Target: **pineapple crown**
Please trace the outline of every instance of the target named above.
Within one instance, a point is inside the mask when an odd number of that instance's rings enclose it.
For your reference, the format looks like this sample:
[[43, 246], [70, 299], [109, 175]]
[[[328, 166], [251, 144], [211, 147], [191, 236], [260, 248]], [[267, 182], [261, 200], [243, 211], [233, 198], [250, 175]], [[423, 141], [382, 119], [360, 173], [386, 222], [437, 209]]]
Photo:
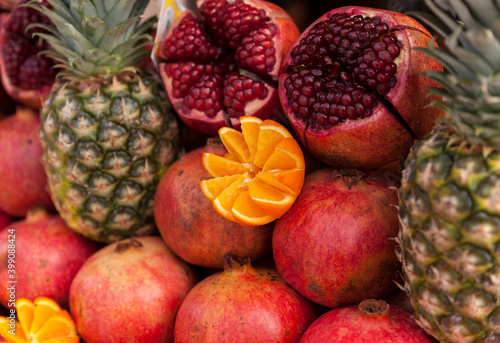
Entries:
[[463, 136], [472, 144], [478, 144], [496, 149], [500, 148], [500, 2], [496, 0], [424, 0], [426, 4], [433, 14], [418, 12], [408, 13], [413, 15], [429, 26], [443, 38], [443, 48], [437, 47], [430, 41], [427, 47], [418, 49], [442, 63], [444, 72], [430, 71], [423, 73], [438, 82], [442, 87], [431, 87], [429, 94], [437, 95], [444, 100], [433, 101], [431, 105], [443, 109], [448, 115], [440, 121], [451, 127], [459, 134]]
[[37, 23], [30, 25], [27, 30], [34, 27], [42, 29], [34, 34], [47, 42], [52, 48], [42, 52], [59, 63], [55, 66], [62, 69], [57, 75], [68, 80], [77, 80], [97, 78], [106, 79], [123, 72], [137, 72], [137, 66], [143, 58], [151, 52], [145, 47], [151, 44], [151, 36], [148, 32], [154, 22], [154, 17], [142, 22], [141, 16], [149, 0], [46, 0], [52, 8], [38, 5], [41, 0], [33, 0], [24, 5], [35, 9], [39, 11], [51, 20], [54, 26], [45, 25]]

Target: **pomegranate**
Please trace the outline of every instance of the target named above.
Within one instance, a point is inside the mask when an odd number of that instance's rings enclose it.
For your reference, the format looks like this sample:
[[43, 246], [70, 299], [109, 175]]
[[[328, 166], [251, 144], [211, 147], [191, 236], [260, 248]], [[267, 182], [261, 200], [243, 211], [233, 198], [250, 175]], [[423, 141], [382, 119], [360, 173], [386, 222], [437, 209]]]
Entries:
[[251, 266], [249, 260], [244, 261], [227, 255], [224, 259], [224, 271], [212, 275], [203, 280], [194, 287], [186, 297], [179, 310], [175, 324], [175, 343], [201, 342], [297, 342], [306, 329], [317, 317], [315, 306], [299, 294], [280, 277], [276, 270], [269, 268]]
[[437, 84], [418, 73], [427, 70], [442, 71], [442, 65], [414, 48], [425, 47], [432, 36], [425, 28], [412, 18], [400, 13], [362, 7], [348, 6], [334, 9], [320, 17], [303, 32], [286, 56], [279, 79], [279, 95], [287, 116], [298, 138], [307, 150], [326, 163], [336, 168], [372, 169], [387, 163], [405, 158], [415, 139], [421, 138], [431, 130], [437, 117], [444, 116], [444, 112], [436, 108], [428, 107], [427, 88]]
[[362, 301], [359, 305], [352, 305], [331, 310], [323, 315], [310, 325], [302, 337], [299, 343], [311, 343], [315, 342], [330, 343], [338, 342], [339, 343], [371, 343], [375, 342], [396, 343], [438, 343], [432, 337], [426, 334], [424, 330], [420, 328], [409, 312], [395, 306], [390, 306], [384, 301], [371, 299], [367, 299]]
[[374, 173], [361, 174], [358, 170], [345, 170], [337, 171], [332, 168], [317, 170], [306, 177], [303, 188], [295, 202], [287, 213], [276, 221], [273, 238], [273, 251], [277, 269], [286, 281], [307, 298], [321, 305], [333, 308], [355, 303], [370, 297], [382, 297], [396, 291], [401, 266], [395, 253], [396, 246], [394, 239], [398, 232], [397, 208], [398, 200], [396, 187], [382, 176]]
[[196, 284], [196, 278], [189, 266], [174, 255], [157, 236], [127, 239], [111, 244], [103, 248], [88, 259], [73, 280], [70, 291], [70, 310], [75, 321], [78, 333], [88, 343], [146, 343], [158, 343], [173, 342], [174, 320], [180, 305], [187, 293]]
[[12, 216], [24, 217], [30, 208], [37, 205], [45, 207], [49, 210], [55, 211], [48, 189], [46, 175], [41, 161], [42, 147], [38, 135], [40, 127], [40, 117], [35, 111], [25, 108], [18, 108], [15, 115], [7, 117], [0, 122], [0, 190], [0, 210]]
[[210, 136], [216, 135], [219, 128], [223, 126], [239, 127], [239, 117], [247, 114], [265, 119], [284, 120], [277, 89], [278, 73], [286, 53], [299, 35], [297, 27], [290, 16], [280, 6], [261, 0], [198, 0], [199, 15], [188, 9], [177, 18], [161, 42], [159, 50], [160, 72], [169, 97], [181, 120], [189, 126]]
[[[0, 232], [0, 262], [0, 279], [5, 287], [0, 288], [0, 301], [4, 306], [11, 307], [11, 299], [24, 297], [33, 301], [37, 296], [44, 296], [54, 299], [61, 307], [68, 308], [68, 301], [70, 285], [74, 277], [86, 259], [99, 249], [100, 245], [87, 239], [68, 228], [63, 220], [58, 215], [49, 215], [43, 208], [33, 208], [27, 215], [25, 219], [16, 221]], [[9, 283], [9, 281], [16, 281], [16, 283]], [[14, 269], [8, 268], [15, 265]]]
[[[28, 25], [36, 23], [52, 24], [47, 18], [35, 9], [21, 6], [30, 0], [21, 0], [14, 7], [10, 13], [1, 13], [2, 18], [0, 32], [0, 73], [3, 86], [11, 98], [27, 106], [34, 108], [39, 108], [55, 80], [56, 71], [52, 68], [55, 64], [53, 60], [44, 55], [38, 54], [42, 51], [50, 48], [49, 44], [32, 35], [42, 29], [37, 28], [26, 31]], [[35, 6], [50, 6], [47, 0], [43, 0], [39, 3], [31, 3]]]
[[14, 220], [14, 218], [0, 211], [0, 231], [9, 226]]
[[166, 244], [182, 259], [192, 264], [200, 266], [221, 269], [223, 265], [223, 256], [229, 253], [255, 260], [267, 253], [271, 253], [271, 241], [274, 222], [263, 226], [246, 227], [230, 221], [219, 215], [213, 208], [212, 204], [203, 194], [199, 185], [200, 181], [211, 178], [202, 165], [202, 153], [207, 152], [222, 155], [227, 151], [218, 138], [208, 139], [206, 146], [194, 149], [173, 163], [162, 177], [157, 187], [154, 203], [154, 216], [159, 231]]

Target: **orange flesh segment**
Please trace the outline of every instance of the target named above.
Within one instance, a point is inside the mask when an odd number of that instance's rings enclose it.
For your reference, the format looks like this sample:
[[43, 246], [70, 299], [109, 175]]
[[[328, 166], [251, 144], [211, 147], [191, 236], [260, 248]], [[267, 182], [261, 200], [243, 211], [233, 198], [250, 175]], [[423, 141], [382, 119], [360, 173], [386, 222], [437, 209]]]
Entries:
[[231, 175], [242, 174], [247, 172], [251, 170], [251, 167], [230, 159], [213, 154], [209, 153], [204, 153], [202, 157], [202, 162], [207, 172], [213, 177], [221, 177]]
[[58, 304], [54, 301], [48, 298], [42, 297], [37, 297], [34, 302], [35, 307], [34, 312], [34, 318], [31, 326], [31, 330], [30, 330], [32, 334], [36, 334], [45, 324], [48, 319], [55, 314], [61, 310]]
[[41, 341], [39, 342], [42, 343], [79, 343], [80, 341], [79, 337], [77, 336], [69, 336], [67, 337], [63, 337], [53, 338]]
[[262, 171], [282, 170], [297, 169], [301, 169], [305, 168], [304, 157], [301, 149], [297, 142], [291, 137], [284, 139], [280, 142], [278, 144], [263, 166]]
[[212, 179], [204, 180], [200, 182], [200, 187], [204, 195], [212, 202], [220, 193], [234, 182], [241, 177], [240, 173], [235, 175], [225, 176], [221, 177], [217, 177]]
[[56, 338], [61, 338], [76, 335], [76, 329], [71, 317], [70, 316], [67, 311], [60, 311], [53, 315], [46, 321], [44, 325], [36, 334], [37, 340], [41, 341]]
[[30, 336], [30, 331], [34, 318], [35, 305], [29, 300], [24, 298], [20, 298], [15, 302], [16, 312], [23, 331], [26, 336]]
[[222, 127], [224, 128], [219, 129], [219, 135], [224, 145], [233, 158], [237, 161], [242, 163], [246, 163], [250, 162], [250, 153], [242, 133], [234, 129], [226, 127]]
[[248, 188], [247, 180], [247, 176], [243, 175], [235, 181], [225, 189], [214, 199], [213, 204], [214, 209], [221, 215], [227, 219], [232, 221], [236, 221], [232, 214], [231, 210], [239, 194], [247, 190]]
[[256, 179], [257, 178], [274, 187], [278, 189], [296, 196], [300, 193], [305, 175], [305, 169], [294, 169], [292, 170], [278, 171], [262, 172], [256, 175]]
[[270, 215], [276, 218], [281, 217], [291, 206], [297, 197], [292, 195], [288, 192], [285, 192], [273, 187], [259, 179], [256, 178], [249, 182], [249, 193], [252, 200], [258, 207], [265, 211]]
[[9, 331], [13, 330], [8, 326], [10, 324], [10, 320], [8, 318], [4, 317], [0, 317], [0, 334], [7, 342], [12, 343], [25, 343], [27, 339], [25, 334], [24, 333], [20, 323], [17, 321], [15, 321], [14, 335], [9, 332]]
[[284, 127], [277, 123], [271, 120], [266, 120], [261, 124], [259, 132], [257, 147], [257, 151], [253, 160], [253, 164], [258, 168], [262, 168], [265, 163], [269, 157], [273, 152], [278, 143], [284, 139], [292, 136]]
[[232, 213], [234, 218], [240, 225], [249, 226], [263, 225], [268, 223], [276, 219], [268, 214], [268, 213], [257, 206], [252, 199], [248, 191], [245, 191], [240, 193], [232, 207]]
[[250, 161], [253, 161], [257, 150], [258, 137], [262, 121], [260, 118], [248, 116], [241, 116], [240, 119], [242, 133], [250, 153]]

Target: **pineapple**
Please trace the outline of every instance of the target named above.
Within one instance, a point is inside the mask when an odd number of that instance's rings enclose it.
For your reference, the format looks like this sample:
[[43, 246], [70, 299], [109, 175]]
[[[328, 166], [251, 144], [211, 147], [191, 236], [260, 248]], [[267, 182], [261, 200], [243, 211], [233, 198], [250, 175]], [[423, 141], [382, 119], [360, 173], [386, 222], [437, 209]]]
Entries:
[[415, 14], [443, 37], [443, 49], [430, 45], [423, 51], [443, 63], [446, 72], [428, 72], [427, 76], [441, 83], [441, 87], [431, 89], [431, 93], [439, 95], [442, 100], [433, 103], [448, 114], [429, 135], [415, 144], [405, 162], [400, 190], [400, 205], [399, 210], [401, 229], [397, 239], [399, 243], [398, 254], [403, 264], [404, 288], [409, 295], [419, 324], [439, 341], [460, 343], [479, 342], [487, 343], [500, 342], [500, 2], [495, 0], [426, 0], [426, 4], [435, 16], [428, 14]]
[[150, 235], [155, 232], [153, 209], [154, 194], [160, 177], [182, 153], [179, 127], [160, 80], [152, 68], [144, 61], [150, 51], [146, 46], [151, 43], [150, 29], [155, 19], [143, 21], [141, 15], [149, 0], [48, 0], [52, 8], [30, 5], [43, 13], [55, 24], [55, 28], [39, 25], [47, 31], [36, 33], [40, 38], [46, 40], [52, 48], [44, 53], [57, 61], [60, 68], [57, 79], [41, 109], [42, 121], [40, 137], [44, 151], [43, 159], [52, 198], [60, 215], [72, 229], [94, 240], [107, 243], [134, 236]]

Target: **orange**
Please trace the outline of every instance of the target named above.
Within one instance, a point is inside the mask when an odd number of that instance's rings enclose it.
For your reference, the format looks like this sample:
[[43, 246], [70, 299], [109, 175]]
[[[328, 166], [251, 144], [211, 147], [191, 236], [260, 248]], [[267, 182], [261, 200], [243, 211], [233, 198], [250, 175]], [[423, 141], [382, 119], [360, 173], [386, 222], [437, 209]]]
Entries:
[[10, 319], [5, 317], [0, 317], [0, 335], [10, 343], [78, 343], [79, 341], [74, 322], [70, 315], [67, 311], [61, 309], [57, 303], [51, 299], [44, 297], [38, 297], [32, 303], [30, 300], [23, 298], [18, 299], [15, 304], [17, 317], [14, 331], [9, 327]]
[[272, 120], [262, 120], [256, 117], [244, 116], [240, 118], [241, 132], [232, 128], [224, 127], [219, 130], [219, 136], [228, 152], [224, 157], [206, 152], [201, 159], [206, 170], [214, 178], [200, 181], [200, 187], [203, 193], [212, 203], [215, 210], [225, 218], [246, 226], [264, 225], [282, 216], [292, 206], [302, 187], [305, 175], [305, 165], [303, 153], [299, 145], [287, 129], [280, 124]]

